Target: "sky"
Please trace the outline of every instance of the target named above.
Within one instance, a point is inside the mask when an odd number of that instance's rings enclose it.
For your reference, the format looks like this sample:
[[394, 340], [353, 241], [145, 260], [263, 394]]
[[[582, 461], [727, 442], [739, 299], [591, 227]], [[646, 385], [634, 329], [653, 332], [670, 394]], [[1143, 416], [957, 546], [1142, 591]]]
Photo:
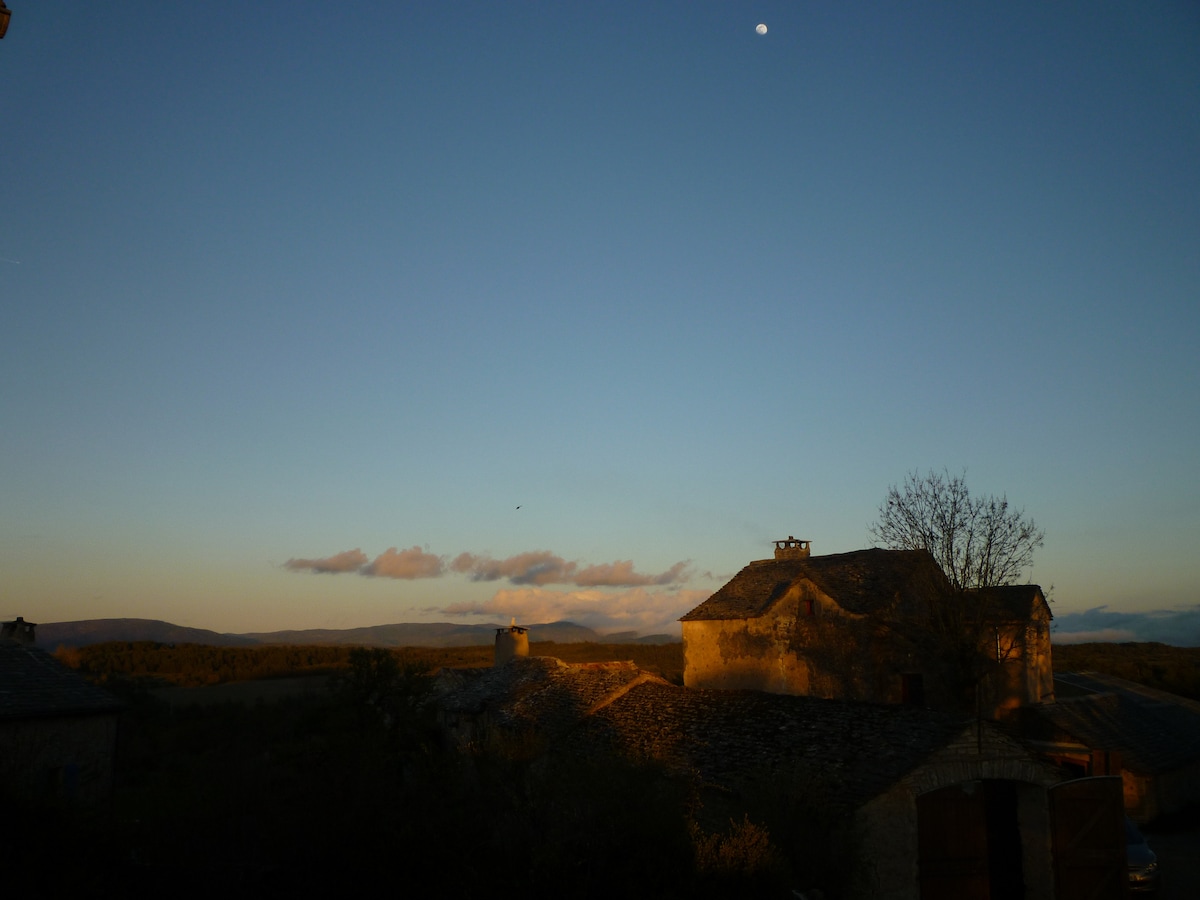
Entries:
[[679, 632], [676, 619], [789, 534], [812, 541], [814, 555], [863, 549], [887, 489], [913, 471], [963, 473], [973, 493], [1004, 495], [1047, 533], [1028, 578], [1050, 590], [1059, 635], [1138, 639], [1151, 626], [1174, 643], [1200, 643], [1200, 8], [1193, 2], [826, 3], [822, 2], [388, 3], [93, 3], [16, 0], [0, 61], [0, 615], [40, 622], [137, 616], [230, 633], [407, 622], [580, 622], [602, 631]]

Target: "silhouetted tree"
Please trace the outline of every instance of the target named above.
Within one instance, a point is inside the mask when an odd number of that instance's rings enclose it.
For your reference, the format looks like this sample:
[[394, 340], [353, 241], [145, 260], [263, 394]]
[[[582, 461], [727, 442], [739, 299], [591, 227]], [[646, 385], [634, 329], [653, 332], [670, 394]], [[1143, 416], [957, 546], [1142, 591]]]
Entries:
[[1024, 571], [1032, 566], [1034, 550], [1044, 545], [1044, 533], [1023, 511], [1010, 508], [1006, 496], [971, 497], [963, 475], [952, 476], [945, 470], [921, 475], [914, 471], [907, 475], [903, 485], [890, 487], [886, 498], [879, 508], [879, 519], [868, 528], [877, 544], [891, 549], [928, 550], [939, 564], [954, 589], [961, 591], [1016, 583]]
[[930, 577], [918, 592], [923, 596], [916, 609], [895, 610], [886, 624], [893, 631], [907, 638], [925, 659], [939, 659], [952, 692], [965, 707], [978, 702], [981, 682], [1019, 652], [1024, 632], [1019, 623], [1002, 623], [1004, 612], [988, 593], [988, 589], [1013, 584], [1032, 566], [1034, 550], [1044, 545], [1044, 532], [1021, 510], [1012, 509], [1005, 496], [971, 496], [963, 476], [943, 472], [909, 473], [901, 486], [891, 486], [869, 531], [877, 543], [892, 550], [928, 550], [946, 577]]

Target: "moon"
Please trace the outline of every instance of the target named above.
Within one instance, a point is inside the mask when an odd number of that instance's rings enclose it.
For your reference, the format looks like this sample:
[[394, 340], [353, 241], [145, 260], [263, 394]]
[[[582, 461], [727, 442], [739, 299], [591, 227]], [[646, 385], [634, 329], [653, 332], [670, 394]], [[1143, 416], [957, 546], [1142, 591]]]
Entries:
[[767, 26], [761, 23], [756, 26], [756, 30], [757, 34], [761, 35], [765, 35], [768, 30]]

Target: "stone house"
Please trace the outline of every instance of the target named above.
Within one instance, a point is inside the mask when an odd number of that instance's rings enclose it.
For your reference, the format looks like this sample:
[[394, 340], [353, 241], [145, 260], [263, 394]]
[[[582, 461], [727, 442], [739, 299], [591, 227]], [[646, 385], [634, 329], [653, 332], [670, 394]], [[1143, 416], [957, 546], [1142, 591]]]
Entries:
[[36, 626], [19, 618], [4, 624], [0, 640], [0, 764], [0, 793], [19, 800], [39, 804], [91, 805], [107, 800], [111, 793], [120, 703], [105, 691], [92, 685], [33, 644]]
[[1125, 866], [1119, 779], [1088, 778], [1062, 783], [1062, 773], [997, 724], [938, 710], [749, 691], [693, 689], [672, 685], [625, 662], [578, 667], [535, 656], [494, 668], [441, 673], [436, 698], [443, 724], [461, 746], [469, 746], [495, 731], [536, 737], [537, 754], [575, 759], [597, 754], [652, 766], [694, 788], [706, 814], [719, 823], [748, 816], [755, 821], [784, 820], [795, 826], [771, 834], [825, 871], [818, 886], [844, 897], [896, 900], [1020, 897], [1035, 900], [1124, 897]]
[[1119, 775], [1122, 779], [1126, 813], [1141, 824], [1200, 802], [1200, 702], [1101, 673], [1060, 673], [1055, 676], [1057, 704], [1026, 711], [1021, 725], [1046, 757], [1081, 775]]
[[[776, 542], [775, 558], [750, 563], [707, 600], [682, 617], [686, 686], [757, 691], [944, 708], [974, 706], [974, 686], [977, 681], [979, 709], [990, 718], [999, 718], [1013, 709], [1054, 699], [1049, 634], [1050, 610], [1038, 585], [1021, 585], [956, 595], [929, 552], [874, 549], [812, 557], [809, 542], [790, 538]], [[964, 700], [962, 684], [972, 687], [972, 703]], [[963, 665], [979, 667], [978, 673], [961, 674]]]

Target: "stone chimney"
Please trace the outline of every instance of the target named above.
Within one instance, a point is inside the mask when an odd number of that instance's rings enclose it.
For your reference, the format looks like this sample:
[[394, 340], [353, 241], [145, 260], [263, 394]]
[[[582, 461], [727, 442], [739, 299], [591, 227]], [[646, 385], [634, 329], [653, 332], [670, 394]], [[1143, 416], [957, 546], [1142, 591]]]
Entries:
[[24, 621], [19, 615], [14, 621], [0, 623], [0, 639], [10, 639], [22, 644], [33, 644], [35, 640], [35, 634], [36, 624]]
[[807, 559], [810, 555], [810, 541], [797, 539], [790, 535], [787, 539], [775, 540], [775, 553], [774, 558], [778, 560], [791, 559]]
[[528, 629], [517, 625], [514, 617], [510, 626], [498, 628], [495, 642], [494, 665], [499, 667], [515, 657], [529, 657], [529, 646]]

